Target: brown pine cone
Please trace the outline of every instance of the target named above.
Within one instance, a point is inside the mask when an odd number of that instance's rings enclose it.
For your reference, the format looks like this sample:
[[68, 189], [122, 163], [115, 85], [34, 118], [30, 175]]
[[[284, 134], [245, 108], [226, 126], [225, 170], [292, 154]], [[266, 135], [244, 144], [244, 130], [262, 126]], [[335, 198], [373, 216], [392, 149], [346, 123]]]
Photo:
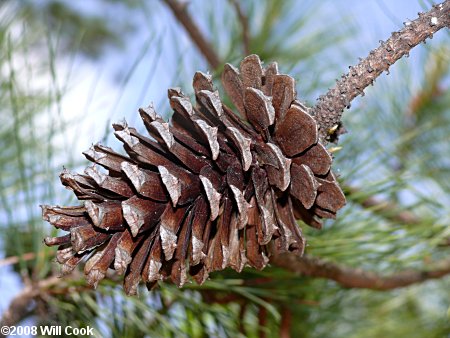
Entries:
[[344, 206], [345, 198], [330, 169], [332, 157], [319, 141], [317, 124], [304, 105], [296, 99], [295, 79], [279, 73], [275, 62], [263, 69], [258, 55], [250, 55], [242, 61], [239, 70], [229, 64], [225, 65], [222, 77], [223, 86], [240, 115], [235, 113], [221, 102], [218, 91], [214, 90], [211, 76], [198, 71], [193, 81], [196, 98], [196, 106], [178, 89], [169, 89], [168, 94], [173, 112], [171, 123], [165, 122], [151, 106], [138, 110], [151, 138], [146, 137], [124, 123], [113, 125], [116, 137], [123, 142], [129, 158], [97, 143], [83, 155], [107, 171], [99, 170], [96, 165], [87, 168], [84, 174], [74, 174], [64, 170], [61, 175], [62, 184], [72, 190], [85, 205], [73, 207], [43, 206], [43, 218], [57, 228], [69, 232], [66, 236], [45, 239], [46, 245], [58, 245], [57, 260], [62, 266], [63, 274], [72, 271], [81, 260], [87, 259], [84, 270], [88, 283], [95, 286], [104, 278], [108, 268], [113, 268], [120, 274], [125, 274], [124, 287], [127, 294], [135, 294], [141, 278], [150, 288], [159, 280], [170, 279], [181, 287], [190, 275], [200, 284], [206, 280], [210, 272], [230, 267], [239, 272], [247, 265], [261, 270], [268, 264], [268, 256], [287, 251], [303, 253], [305, 241], [295, 219], [315, 227], [321, 227], [320, 218], [334, 218], [338, 209]]

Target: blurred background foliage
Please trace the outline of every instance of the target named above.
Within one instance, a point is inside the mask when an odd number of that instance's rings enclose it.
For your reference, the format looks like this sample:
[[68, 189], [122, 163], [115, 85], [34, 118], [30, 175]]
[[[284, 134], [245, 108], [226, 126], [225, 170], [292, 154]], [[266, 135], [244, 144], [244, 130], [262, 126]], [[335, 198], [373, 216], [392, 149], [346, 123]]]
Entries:
[[[63, 165], [75, 169], [86, 164], [79, 151], [100, 139], [119, 148], [110, 137], [110, 120], [124, 116], [136, 126], [136, 108], [153, 100], [163, 116], [170, 114], [164, 94], [169, 86], [181, 86], [185, 92], [192, 93], [191, 78], [196, 70], [210, 70], [217, 77], [163, 3], [156, 0], [103, 0], [76, 2], [50, 0], [0, 1], [0, 256], [2, 313], [11, 299], [23, 287], [58, 274], [58, 268], [53, 261], [53, 251], [42, 244], [43, 237], [54, 231], [41, 221], [39, 204], [66, 204], [72, 197], [59, 184], [57, 177]], [[431, 262], [448, 256], [450, 251], [450, 96], [450, 37], [447, 31], [426, 45], [420, 46], [393, 67], [389, 76], [383, 75], [344, 115], [345, 126], [351, 132], [340, 138], [341, 150], [335, 153], [335, 166], [345, 187], [349, 203], [335, 221], [326, 223], [322, 231], [302, 227], [308, 239], [307, 254], [345, 265], [388, 274], [411, 268], [422, 268]], [[79, 272], [61, 280], [35, 299], [21, 319], [24, 324], [94, 326], [99, 337], [164, 337], [168, 336], [297, 337], [450, 337], [449, 278], [388, 292], [346, 289], [330, 281], [296, 276], [279, 268], [271, 267], [262, 271], [246, 270], [241, 274], [228, 271], [217, 273], [201, 287], [190, 283], [181, 290], [165, 283], [150, 293], [143, 289], [139, 297], [124, 297], [118, 278], [112, 275], [94, 291], [87, 288]], [[188, 9], [222, 60], [236, 64], [247, 54], [257, 52], [266, 63], [277, 60], [282, 72], [291, 73], [298, 81], [298, 93], [311, 106], [318, 94], [325, 92], [356, 58], [377, 45], [377, 41], [367, 41], [367, 46], [355, 48], [359, 32], [357, 22], [345, 13], [337, 15], [328, 1], [216, 1], [189, 2]], [[97, 79], [108, 73], [103, 80], [118, 90], [97, 90], [98, 81], [88, 83], [79, 72], [85, 66]], [[78, 85], [85, 88], [86, 101], [68, 99]], [[425, 9], [431, 7], [429, 2], [418, 2]], [[401, 13], [395, 13], [398, 20], [407, 20]]]

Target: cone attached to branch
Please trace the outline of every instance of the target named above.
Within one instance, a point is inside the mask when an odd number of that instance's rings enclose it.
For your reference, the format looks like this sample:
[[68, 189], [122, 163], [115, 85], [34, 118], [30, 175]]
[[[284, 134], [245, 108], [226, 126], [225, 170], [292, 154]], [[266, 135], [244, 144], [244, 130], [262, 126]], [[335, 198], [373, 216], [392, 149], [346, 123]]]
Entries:
[[178, 89], [169, 89], [168, 96], [174, 113], [170, 123], [165, 122], [151, 106], [138, 110], [149, 135], [145, 136], [123, 123], [113, 125], [116, 137], [123, 142], [127, 156], [120, 155], [107, 147], [97, 144], [83, 154], [95, 165], [87, 168], [82, 175], [64, 171], [61, 175], [62, 184], [72, 190], [84, 205], [73, 207], [43, 206], [43, 218], [54, 226], [70, 233], [65, 236], [45, 239], [46, 245], [58, 245], [57, 259], [64, 273], [72, 271], [81, 260], [86, 260], [84, 271], [89, 284], [96, 286], [110, 267], [125, 275], [124, 287], [127, 294], [135, 294], [141, 279], [151, 288], [158, 280], [170, 279], [180, 287], [191, 277], [200, 284], [206, 280], [210, 272], [230, 267], [240, 272], [247, 265], [261, 270], [268, 264], [268, 256], [288, 251], [303, 254], [305, 241], [295, 219], [315, 227], [321, 227], [320, 218], [334, 218], [337, 212], [345, 203], [345, 198], [330, 169], [332, 157], [318, 139], [317, 124], [307, 108], [296, 99], [295, 81], [292, 77], [278, 73], [277, 64], [273, 62], [263, 69], [258, 55], [250, 55], [242, 61], [239, 70], [229, 64], [225, 65], [222, 77], [224, 89], [237, 110], [237, 114], [224, 105], [213, 85], [211, 76], [200, 72], [195, 73], [193, 83], [196, 99], [196, 106]]

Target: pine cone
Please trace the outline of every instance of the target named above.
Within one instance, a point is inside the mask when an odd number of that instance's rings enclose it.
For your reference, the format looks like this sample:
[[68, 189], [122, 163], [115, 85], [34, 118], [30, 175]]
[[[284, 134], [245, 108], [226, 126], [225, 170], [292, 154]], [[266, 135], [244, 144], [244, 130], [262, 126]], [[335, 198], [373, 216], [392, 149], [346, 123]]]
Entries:
[[89, 160], [106, 169], [104, 173], [94, 165], [86, 169], [84, 174], [74, 174], [64, 169], [61, 175], [62, 184], [72, 190], [85, 205], [73, 207], [43, 206], [43, 218], [57, 228], [69, 232], [66, 236], [45, 239], [46, 245], [59, 245], [56, 260], [62, 265], [63, 274], [72, 271], [82, 259], [87, 259], [84, 270], [88, 283], [95, 287], [110, 267], [125, 275], [124, 287], [127, 294], [135, 294], [141, 278], [151, 288], [159, 280], [170, 279], [180, 287], [186, 282], [189, 273], [197, 283], [204, 283], [210, 272], [230, 267], [240, 272], [246, 265], [259, 269], [266, 267], [270, 255], [287, 251], [303, 253], [305, 241], [295, 219], [320, 228], [320, 218], [334, 218], [337, 212], [345, 203], [345, 198], [330, 169], [332, 157], [318, 140], [318, 126], [307, 108], [296, 99], [295, 81], [292, 77], [278, 73], [277, 64], [273, 62], [263, 69], [258, 55], [250, 55], [241, 62], [240, 71], [231, 65], [225, 64], [222, 80], [226, 92], [238, 111], [239, 116], [221, 102], [218, 91], [214, 90], [211, 76], [200, 72], [195, 73], [193, 81], [197, 103], [195, 107], [179, 89], [169, 89], [168, 94], [173, 113], [170, 124], [164, 121], [151, 106], [138, 110], [151, 139], [123, 123], [113, 125], [116, 137], [123, 142], [128, 158], [98, 143], [84, 153]]

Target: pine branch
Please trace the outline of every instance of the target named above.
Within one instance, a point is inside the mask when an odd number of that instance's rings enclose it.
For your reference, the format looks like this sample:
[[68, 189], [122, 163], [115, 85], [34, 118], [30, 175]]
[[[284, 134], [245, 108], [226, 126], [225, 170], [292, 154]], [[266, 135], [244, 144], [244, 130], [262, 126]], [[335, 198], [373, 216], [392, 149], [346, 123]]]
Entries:
[[267, 311], [266, 307], [260, 306], [258, 312], [258, 323], [259, 325], [258, 330], [258, 334], [259, 338], [266, 338], [267, 336], [266, 328], [267, 320]]
[[177, 19], [184, 27], [192, 40], [196, 45], [200, 51], [205, 57], [211, 67], [215, 70], [219, 68], [222, 64], [219, 57], [210, 42], [208, 42], [206, 38], [188, 12], [185, 3], [181, 3], [175, 0], [164, 0], [174, 15]]
[[[20, 321], [24, 319], [30, 311], [30, 307], [34, 299], [42, 294], [46, 292], [47, 289], [61, 282], [61, 278], [54, 276], [48, 278], [32, 284], [28, 285], [13, 299], [8, 308], [4, 313], [0, 321], [0, 327], [17, 325]], [[1, 333], [0, 337], [2, 337]]]
[[376, 273], [343, 266], [328, 262], [316, 257], [307, 256], [299, 257], [301, 256], [290, 254], [282, 254], [284, 255], [273, 256], [270, 262], [274, 265], [285, 269], [294, 273], [317, 278], [323, 278], [333, 280], [347, 288], [360, 288], [384, 291], [409, 286], [413, 284], [420, 283], [432, 279], [438, 279], [450, 274], [450, 259], [443, 260], [429, 265], [427, 269], [419, 271], [411, 270], [406, 270], [387, 276], [382, 276]]
[[25, 261], [24, 262], [33, 260], [37, 257], [43, 257], [47, 255], [51, 256], [52, 254], [53, 256], [54, 252], [38, 252], [40, 253], [33, 252], [29, 252], [21, 255], [7, 257], [2, 259], [0, 259], [0, 267], [17, 264], [21, 261]]
[[439, 245], [439, 246], [444, 247], [450, 247], [450, 238], [445, 238]]
[[[430, 11], [423, 13], [419, 13], [419, 17], [413, 21], [407, 22], [402, 30], [392, 33], [391, 37], [385, 42], [381, 42], [379, 47], [371, 51], [367, 57], [359, 62], [356, 66], [352, 66], [347, 74], [343, 75], [333, 88], [328, 91], [325, 95], [320, 96], [317, 103], [313, 109], [314, 115], [320, 126], [320, 135], [323, 140], [329, 140], [333, 141], [333, 136], [328, 135], [330, 129], [337, 125], [341, 126], [341, 118], [344, 109], [350, 106], [351, 101], [359, 95], [363, 94], [364, 89], [374, 82], [375, 79], [401, 58], [409, 53], [412, 48], [424, 41], [442, 28], [450, 26], [450, 0], [447, 0], [438, 5], [434, 5]], [[339, 136], [339, 128], [333, 135]]]
[[232, 4], [235, 8], [235, 10], [240, 22], [242, 31], [242, 37], [245, 56], [250, 54], [250, 38], [249, 25], [248, 18], [244, 13], [238, 1], [236, 0], [231, 0]]
[[23, 261], [29, 261], [35, 259], [36, 255], [36, 253], [34, 252], [30, 252], [26, 253], [22, 254], [24, 255], [12, 256], [1, 259], [0, 260], [0, 267], [17, 264], [18, 263], [22, 260]]
[[282, 310], [280, 328], [279, 333], [279, 337], [282, 338], [290, 338], [291, 336], [290, 331], [292, 324], [292, 312], [289, 308], [285, 307]]
[[[379, 199], [372, 196], [366, 196], [359, 198], [355, 198], [356, 203], [358, 203], [363, 207], [367, 209], [371, 209], [372, 212], [381, 216], [388, 220], [402, 224], [409, 225], [416, 225], [421, 223], [425, 221], [417, 216], [413, 213], [409, 211], [405, 210], [401, 210], [401, 206], [392, 201]], [[357, 188], [348, 186], [345, 186], [344, 189], [348, 195], [357, 195], [361, 191]]]

